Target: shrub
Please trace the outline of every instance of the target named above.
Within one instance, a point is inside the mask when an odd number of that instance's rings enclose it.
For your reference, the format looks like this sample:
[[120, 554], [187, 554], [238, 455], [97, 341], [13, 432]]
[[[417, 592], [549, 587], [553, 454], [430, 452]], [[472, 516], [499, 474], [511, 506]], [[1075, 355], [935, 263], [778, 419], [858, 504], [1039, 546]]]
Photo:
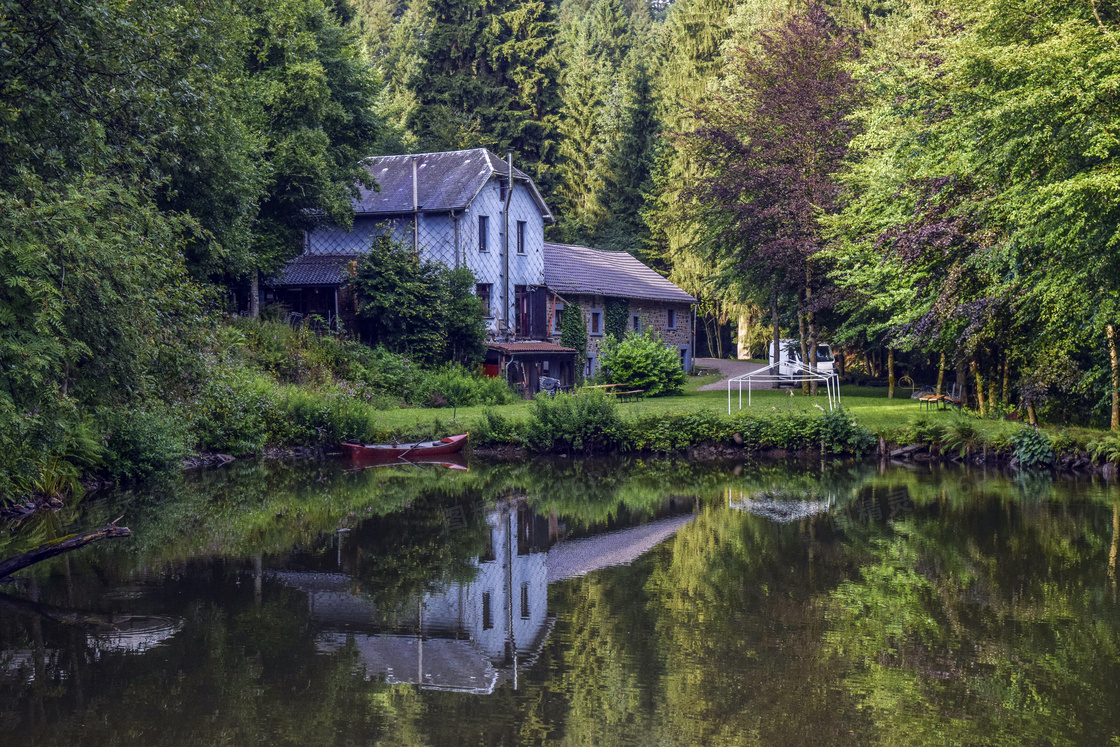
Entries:
[[515, 421], [502, 415], [495, 410], [487, 409], [484, 413], [483, 418], [475, 424], [471, 432], [471, 442], [476, 445], [500, 445], [521, 444], [525, 442], [528, 429], [527, 424]]
[[178, 469], [182, 460], [189, 452], [184, 434], [183, 424], [171, 413], [161, 408], [156, 407], [145, 409], [116, 409], [104, 408], [98, 411], [97, 416], [102, 428], [105, 447], [105, 472], [118, 479], [139, 480]]
[[968, 456], [973, 451], [982, 445], [981, 433], [972, 419], [966, 416], [958, 416], [946, 428], [942, 451], [949, 450], [956, 451], [961, 458]]
[[1020, 430], [1010, 439], [1014, 455], [1022, 469], [1034, 469], [1052, 465], [1054, 460], [1054, 452], [1049, 438], [1038, 429], [1028, 427]]
[[266, 384], [258, 386], [252, 375], [243, 368], [216, 363], [211, 368], [211, 378], [200, 386], [196, 396], [187, 406], [198, 449], [226, 452], [238, 455], [260, 451], [266, 440], [265, 414], [269, 404], [266, 394], [271, 387]]
[[417, 404], [433, 407], [453, 406], [460, 407], [479, 405], [498, 405], [511, 403], [517, 399], [516, 395], [503, 379], [486, 377], [458, 365], [447, 365], [427, 375], [414, 394]]
[[1120, 462], [1120, 435], [1114, 434], [1106, 434], [1097, 439], [1088, 442], [1087, 449], [1094, 460], [1102, 460], [1106, 462], [1115, 463]]
[[651, 332], [640, 335], [632, 332], [620, 342], [612, 335], [606, 336], [601, 351], [601, 363], [612, 383], [643, 390], [647, 396], [680, 393], [683, 388], [685, 377], [677, 352], [667, 346]]
[[838, 409], [822, 416], [817, 419], [821, 448], [825, 453], [836, 454], [850, 453], [859, 455], [868, 451], [875, 445], [875, 436], [866, 428], [860, 425], [848, 414], [842, 409]]
[[579, 396], [563, 394], [551, 399], [545, 394], [538, 394], [532, 403], [531, 416], [525, 438], [528, 447], [538, 451], [608, 451], [618, 448], [625, 449], [629, 446], [628, 430], [620, 419], [615, 401], [606, 395], [598, 392]]

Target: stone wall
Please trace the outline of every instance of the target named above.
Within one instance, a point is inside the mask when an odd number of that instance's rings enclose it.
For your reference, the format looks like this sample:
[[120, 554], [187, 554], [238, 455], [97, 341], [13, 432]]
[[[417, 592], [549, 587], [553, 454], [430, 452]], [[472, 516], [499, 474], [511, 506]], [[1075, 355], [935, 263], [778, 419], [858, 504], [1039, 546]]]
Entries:
[[[669, 346], [678, 351], [685, 350], [684, 361], [686, 370], [692, 370], [692, 315], [691, 304], [635, 299], [629, 299], [627, 332], [633, 329], [633, 318], [638, 315], [641, 332], [652, 331]], [[588, 332], [587, 356], [593, 363], [594, 371], [598, 371], [599, 351], [605, 333], [605, 297], [588, 295], [568, 295], [558, 302], [554, 297], [550, 303], [550, 313], [553, 302], [568, 309], [578, 303]], [[600, 334], [593, 333], [591, 315], [594, 310], [600, 313]], [[557, 325], [551, 324], [550, 340], [559, 344], [560, 335]], [[676, 314], [675, 328], [669, 329], [667, 312], [671, 310]]]

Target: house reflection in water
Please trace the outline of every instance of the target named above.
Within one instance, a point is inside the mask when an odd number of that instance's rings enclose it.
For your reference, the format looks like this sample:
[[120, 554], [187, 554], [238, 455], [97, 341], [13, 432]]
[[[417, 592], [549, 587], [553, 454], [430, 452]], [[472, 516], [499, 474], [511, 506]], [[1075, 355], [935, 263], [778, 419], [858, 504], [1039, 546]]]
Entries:
[[322, 627], [316, 643], [322, 653], [332, 653], [353, 645], [363, 675], [391, 683], [407, 683], [430, 689], [489, 694], [508, 678], [516, 689], [519, 670], [532, 665], [548, 637], [554, 621], [547, 611], [547, 585], [605, 567], [629, 563], [672, 535], [692, 518], [691, 513], [653, 521], [639, 526], [581, 539], [556, 542], [556, 522], [532, 513], [523, 501], [510, 501], [490, 511], [487, 520], [490, 527], [490, 550], [474, 562], [478, 571], [473, 581], [451, 584], [437, 592], [425, 594], [402, 614], [382, 614], [371, 600], [353, 591], [353, 580], [345, 574], [279, 571], [272, 576], [286, 585], [306, 592], [312, 621]]

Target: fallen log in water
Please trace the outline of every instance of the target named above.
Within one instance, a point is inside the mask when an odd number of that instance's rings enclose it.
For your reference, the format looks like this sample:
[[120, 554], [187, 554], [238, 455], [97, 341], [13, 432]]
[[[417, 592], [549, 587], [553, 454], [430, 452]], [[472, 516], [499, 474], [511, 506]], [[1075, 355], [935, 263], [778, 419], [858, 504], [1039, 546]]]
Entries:
[[0, 562], [0, 580], [33, 564], [82, 547], [88, 544], [104, 539], [126, 537], [131, 535], [129, 528], [115, 526], [119, 518], [111, 524], [87, 532], [69, 535], [46, 543], [27, 552]]

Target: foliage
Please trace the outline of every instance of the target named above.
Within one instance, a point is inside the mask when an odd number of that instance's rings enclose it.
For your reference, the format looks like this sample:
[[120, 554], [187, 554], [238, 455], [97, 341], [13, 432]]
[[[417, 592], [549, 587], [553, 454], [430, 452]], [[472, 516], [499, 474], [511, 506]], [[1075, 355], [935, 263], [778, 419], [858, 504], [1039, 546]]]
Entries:
[[439, 263], [427, 260], [422, 261], [407, 247], [382, 236], [375, 240], [369, 252], [361, 255], [352, 285], [360, 297], [361, 333], [372, 345], [380, 345], [428, 364], [443, 363], [449, 359], [470, 365], [480, 363], [484, 352], [485, 326], [481, 302], [466, 290], [474, 285], [469, 269], [452, 270]]
[[518, 398], [503, 378], [483, 376], [478, 370], [472, 371], [457, 365], [446, 365], [434, 371], [426, 373], [413, 399], [429, 407], [462, 407], [478, 405], [497, 405], [510, 404]]
[[1087, 449], [1094, 460], [1101, 460], [1108, 463], [1116, 464], [1120, 464], [1120, 435], [1116, 434], [1108, 434], [1090, 441], [1087, 445]]
[[974, 420], [968, 416], [960, 415], [955, 418], [945, 429], [943, 444], [943, 450], [956, 451], [961, 458], [968, 456], [974, 451], [981, 447], [983, 443], [982, 435]]
[[611, 296], [604, 300], [603, 322], [605, 334], [613, 336], [616, 340], [621, 340], [626, 334], [627, 327], [629, 323], [629, 299]]
[[644, 397], [679, 393], [683, 388], [685, 377], [677, 352], [665, 345], [651, 330], [641, 334], [632, 332], [620, 341], [611, 335], [606, 336], [600, 350], [601, 364], [611, 382], [631, 388], [644, 390]]
[[582, 378], [583, 364], [586, 360], [587, 343], [588, 337], [586, 322], [583, 316], [582, 308], [578, 304], [566, 306], [561, 315], [560, 324], [561, 330], [560, 345], [577, 350], [575, 366], [580, 378]]
[[163, 408], [155, 407], [151, 409], [102, 408], [97, 414], [105, 445], [104, 472], [115, 478], [136, 481], [176, 471], [188, 452], [183, 423], [172, 413]]
[[621, 420], [616, 402], [607, 395], [597, 392], [575, 396], [563, 393], [552, 399], [542, 392], [532, 402], [531, 417], [525, 437], [526, 446], [540, 452], [555, 451], [593, 453], [603, 453], [627, 446], [627, 431]]
[[1055, 455], [1050, 439], [1037, 428], [1024, 428], [1011, 437], [1010, 443], [1015, 457], [1021, 469], [1033, 469], [1052, 466]]

